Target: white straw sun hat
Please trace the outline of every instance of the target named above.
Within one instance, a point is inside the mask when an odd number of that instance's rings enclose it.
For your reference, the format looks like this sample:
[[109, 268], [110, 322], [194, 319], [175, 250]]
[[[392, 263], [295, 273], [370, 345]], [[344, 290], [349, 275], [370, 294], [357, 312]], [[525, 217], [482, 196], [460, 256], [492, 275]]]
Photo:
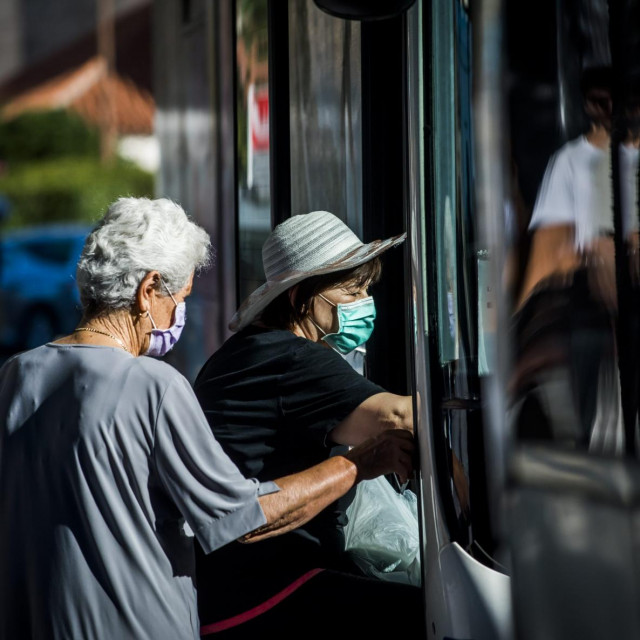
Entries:
[[333, 214], [325, 211], [315, 211], [310, 213], [293, 216], [275, 227], [263, 245], [262, 256], [266, 282], [247, 297], [235, 313], [228, 327], [234, 332], [247, 326], [279, 295], [294, 285], [310, 277], [339, 271], [359, 266], [404, 241], [406, 233], [383, 240], [375, 240], [367, 244], [362, 243], [346, 224]]

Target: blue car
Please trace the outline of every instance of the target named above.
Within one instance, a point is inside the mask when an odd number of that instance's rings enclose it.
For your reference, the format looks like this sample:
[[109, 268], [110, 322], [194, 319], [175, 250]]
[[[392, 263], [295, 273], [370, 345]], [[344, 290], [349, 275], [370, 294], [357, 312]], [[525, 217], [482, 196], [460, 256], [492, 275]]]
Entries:
[[75, 278], [76, 265], [90, 228], [86, 225], [66, 224], [58, 224], [38, 227], [32, 227], [4, 233], [0, 241], [0, 346], [6, 354], [32, 348], [72, 331], [82, 316]]

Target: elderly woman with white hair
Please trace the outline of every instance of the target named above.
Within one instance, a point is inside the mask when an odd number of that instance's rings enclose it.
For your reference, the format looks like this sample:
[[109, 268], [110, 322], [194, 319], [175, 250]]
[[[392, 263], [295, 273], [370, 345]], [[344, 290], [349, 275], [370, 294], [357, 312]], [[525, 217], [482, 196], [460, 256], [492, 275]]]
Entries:
[[[194, 389], [217, 440], [245, 474], [262, 479], [295, 472], [321, 462], [386, 431], [413, 433], [412, 397], [392, 394], [357, 372], [343, 357], [365, 344], [373, 330], [377, 310], [368, 289], [381, 275], [380, 255], [405, 240], [405, 234], [364, 244], [338, 217], [324, 210], [290, 217], [275, 228], [265, 242], [262, 253], [266, 282], [243, 302], [229, 324], [234, 333], [208, 361], [197, 376]], [[341, 636], [394, 637], [400, 631], [423, 633], [423, 611], [420, 588], [403, 584], [393, 584], [364, 576], [345, 551], [345, 512], [354, 492], [350, 493], [297, 530], [252, 548], [232, 543], [212, 556], [197, 555], [198, 599], [204, 632], [239, 638], [275, 634], [307, 624], [317, 632], [335, 633], [336, 618]]]
[[122, 198], [113, 204], [88, 237], [76, 271], [85, 316], [72, 334], [11, 358], [0, 370], [0, 638], [199, 638], [194, 579], [193, 535], [207, 553], [238, 538], [248, 542], [276, 535], [302, 524], [361, 479], [393, 471], [409, 473], [412, 447], [410, 438], [377, 438], [343, 456], [298, 473], [263, 482], [243, 476], [214, 439], [188, 381], [174, 368], [150, 356], [162, 356], [175, 345], [185, 322], [185, 300], [191, 291], [194, 273], [209, 264], [210, 240], [205, 231], [190, 220], [180, 206], [168, 200]]

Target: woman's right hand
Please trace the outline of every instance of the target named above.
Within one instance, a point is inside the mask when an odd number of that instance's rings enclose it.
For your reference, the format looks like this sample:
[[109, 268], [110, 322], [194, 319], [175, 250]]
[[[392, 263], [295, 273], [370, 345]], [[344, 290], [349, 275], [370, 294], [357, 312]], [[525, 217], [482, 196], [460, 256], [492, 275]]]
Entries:
[[413, 470], [413, 463], [415, 447], [414, 437], [410, 432], [400, 429], [388, 429], [375, 436], [368, 439], [349, 450], [345, 457], [354, 463], [357, 468], [357, 481], [369, 479], [396, 472], [401, 483], [408, 481]]

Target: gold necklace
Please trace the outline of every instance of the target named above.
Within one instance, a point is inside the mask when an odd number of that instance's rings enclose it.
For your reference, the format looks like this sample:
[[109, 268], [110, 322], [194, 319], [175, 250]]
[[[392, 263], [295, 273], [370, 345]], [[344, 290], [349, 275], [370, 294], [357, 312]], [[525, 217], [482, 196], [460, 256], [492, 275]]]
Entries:
[[100, 334], [110, 338], [119, 344], [123, 349], [129, 353], [132, 353], [126, 346], [124, 342], [119, 338], [107, 332], [93, 328], [89, 327], [80, 327], [75, 329], [75, 332], [87, 331]]

